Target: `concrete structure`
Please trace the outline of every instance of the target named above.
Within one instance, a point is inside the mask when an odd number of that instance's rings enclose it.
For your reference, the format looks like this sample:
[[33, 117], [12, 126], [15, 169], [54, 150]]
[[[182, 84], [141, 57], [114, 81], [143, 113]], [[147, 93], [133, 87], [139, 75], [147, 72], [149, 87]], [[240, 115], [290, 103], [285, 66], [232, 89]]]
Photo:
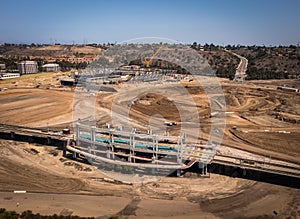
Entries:
[[46, 64], [42, 66], [43, 70], [47, 72], [56, 72], [60, 71], [60, 67], [59, 64], [53, 63], [48, 63], [50, 64]]
[[[86, 152], [98, 156], [99, 159], [105, 162], [110, 162], [119, 161], [120, 164], [134, 166], [138, 163], [139, 166], [161, 168], [179, 169], [183, 165], [182, 150], [185, 144], [185, 136], [180, 137], [162, 136], [152, 135], [145, 133], [138, 133], [134, 130], [130, 132], [99, 128], [77, 124], [76, 127], [76, 141], [77, 149], [86, 150]], [[161, 159], [163, 155], [165, 159]], [[169, 142], [167, 143], [160, 143], [162, 142]]]
[[60, 80], [60, 82], [62, 86], [72, 86], [76, 85], [76, 80], [73, 78], [64, 78]]
[[5, 72], [6, 68], [5, 64], [0, 64], [0, 72]]
[[279, 90], [281, 90], [289, 92], [299, 92], [299, 89], [290, 87], [288, 87], [280, 86], [276, 88]]
[[38, 66], [36, 61], [22, 61], [22, 62], [18, 64], [19, 73], [22, 75], [23, 74], [28, 74], [37, 73], [38, 71]]
[[[208, 165], [207, 168], [200, 163], [198, 163], [198, 167], [202, 169], [202, 174], [211, 173], [223, 174], [229, 176], [238, 177], [282, 185], [290, 187], [300, 188], [300, 165], [295, 163], [279, 160], [273, 158], [269, 160], [255, 159], [250, 159], [240, 154], [233, 154], [230, 156], [218, 153]], [[88, 146], [72, 144], [71, 139], [51, 131], [45, 131], [46, 129], [37, 128], [4, 124], [0, 124], [0, 139], [10, 140], [34, 143], [45, 145], [51, 145], [59, 148], [63, 150], [63, 155], [66, 156], [68, 151], [72, 153], [77, 158], [83, 157], [94, 159], [95, 161], [102, 160], [118, 164], [121, 160], [108, 159], [105, 155], [108, 153], [112, 156], [118, 156], [118, 152], [114, 151], [110, 152], [105, 149], [105, 153], [98, 147], [98, 143], [105, 143], [106, 145], [110, 142], [101, 142], [97, 141], [98, 135], [98, 131], [96, 127], [79, 126], [76, 134], [93, 134], [92, 139], [91, 140], [84, 138], [80, 140]], [[197, 163], [194, 155], [190, 154], [190, 160], [187, 164], [183, 164], [183, 168], [187, 167], [188, 168]], [[130, 163], [125, 161], [127, 164], [139, 166], [140, 163], [135, 163], [133, 159]], [[149, 162], [148, 161], [147, 166], [153, 167], [153, 163]], [[124, 144], [122, 145], [125, 150], [126, 146], [128, 151], [128, 144]], [[184, 146], [183, 146], [182, 155], [186, 154]], [[140, 149], [144, 150], [148, 148], [136, 148], [136, 152]], [[116, 142], [115, 146], [117, 149], [120, 143]], [[173, 167], [181, 168], [175, 164]], [[114, 130], [104, 130], [112, 132]], [[116, 140], [119, 138], [113, 138]], [[82, 129], [89, 128], [86, 130]], [[153, 151], [150, 152], [152, 155]]]
[[[74, 159], [81, 155], [88, 159], [91, 162], [102, 163], [103, 165], [108, 164], [140, 168], [147, 172], [147, 169], [155, 169], [157, 174], [158, 172], [162, 173], [166, 170], [177, 170], [177, 175], [180, 175], [180, 171], [184, 171], [192, 166], [197, 165], [202, 175], [206, 175], [208, 171], [207, 166], [213, 164], [230, 166], [248, 170], [261, 171], [268, 173], [277, 174], [300, 178], [300, 165], [275, 159], [266, 160], [265, 156], [261, 156], [262, 159], [246, 157], [241, 155], [231, 156], [219, 153], [216, 154], [216, 149], [214, 144], [192, 144], [186, 143], [185, 135], [176, 137], [168, 136], [160, 136], [149, 133], [141, 133], [134, 130], [131, 132], [109, 128], [98, 128], [77, 123], [76, 128], [76, 144], [67, 144], [66, 150], [72, 152]], [[242, 171], [245, 176], [247, 171]]]
[[15, 78], [20, 77], [20, 74], [18, 73], [0, 73], [0, 80], [7, 79]]
[[77, 123], [76, 128], [76, 141], [72, 144], [68, 143], [65, 150], [72, 152], [74, 158], [77, 158], [80, 154], [99, 167], [104, 168], [111, 165], [115, 167], [118, 166], [126, 170], [128, 168], [133, 172], [142, 172], [147, 175], [150, 174], [164, 174], [168, 175], [172, 172], [176, 171], [177, 176], [180, 176], [182, 171], [191, 167], [196, 163], [203, 169], [203, 176], [207, 171], [207, 165], [213, 158], [215, 154], [214, 145], [201, 145], [187, 144], [185, 135], [176, 137], [174, 136], [163, 136], [153, 135], [151, 131], [145, 132], [139, 132], [134, 129], [130, 132], [111, 128], [98, 128]]

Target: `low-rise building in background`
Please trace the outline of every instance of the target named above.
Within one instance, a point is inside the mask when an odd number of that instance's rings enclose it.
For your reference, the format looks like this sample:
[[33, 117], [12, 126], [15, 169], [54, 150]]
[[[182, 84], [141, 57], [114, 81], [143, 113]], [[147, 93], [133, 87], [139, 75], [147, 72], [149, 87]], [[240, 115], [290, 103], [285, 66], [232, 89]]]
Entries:
[[5, 64], [0, 64], [0, 72], [5, 72], [6, 71], [6, 67]]
[[19, 73], [0, 73], [0, 80], [9, 79], [13, 78], [17, 78], [21, 76], [20, 75]]
[[37, 73], [38, 71], [38, 65], [36, 61], [23, 61], [18, 64], [19, 73], [22, 75], [23, 74], [30, 74]]
[[59, 64], [53, 63], [48, 63], [50, 64], [46, 64], [42, 66], [43, 70], [47, 72], [56, 72], [60, 71], [60, 67]]

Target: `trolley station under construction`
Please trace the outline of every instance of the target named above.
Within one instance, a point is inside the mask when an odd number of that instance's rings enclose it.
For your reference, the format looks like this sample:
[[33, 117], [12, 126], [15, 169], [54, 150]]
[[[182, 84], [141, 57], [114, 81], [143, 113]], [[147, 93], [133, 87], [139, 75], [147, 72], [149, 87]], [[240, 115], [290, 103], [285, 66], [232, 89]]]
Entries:
[[82, 155], [91, 162], [103, 169], [111, 170], [112, 169], [131, 173], [135, 171], [158, 175], [175, 172], [180, 175], [181, 170], [188, 168], [196, 163], [203, 168], [203, 171], [206, 172], [206, 165], [213, 157], [215, 152], [213, 145], [192, 145], [186, 143], [185, 135], [176, 137], [172, 136], [164, 136], [154, 135], [149, 132], [143, 133], [135, 131], [129, 132], [114, 129], [104, 128], [98, 128], [77, 123], [76, 126], [76, 141], [68, 141], [65, 151], [69, 151], [73, 153], [74, 159]]

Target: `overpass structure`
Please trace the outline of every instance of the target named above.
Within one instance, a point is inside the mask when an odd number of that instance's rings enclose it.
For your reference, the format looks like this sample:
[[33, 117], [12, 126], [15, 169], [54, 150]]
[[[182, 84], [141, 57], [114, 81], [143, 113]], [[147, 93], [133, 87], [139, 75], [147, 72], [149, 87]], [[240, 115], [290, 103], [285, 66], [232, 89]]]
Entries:
[[73, 146], [69, 140], [65, 150], [72, 151], [75, 157], [76, 157], [80, 154], [98, 163], [102, 163], [117, 164], [122, 166], [126, 166], [142, 168], [173, 170], [179, 170], [186, 169], [193, 165], [197, 162], [204, 166], [212, 160], [215, 154], [215, 144], [205, 145], [200, 145], [190, 144], [186, 142], [185, 135], [176, 137], [174, 136], [164, 136], [154, 135], [150, 132], [137, 132], [135, 129], [130, 132], [120, 130], [103, 128], [98, 128], [81, 124], [76, 124], [76, 140], [73, 144]]
[[134, 168], [146, 168], [172, 170], [179, 173], [187, 170], [190, 168], [197, 168], [201, 170], [203, 175], [208, 172], [207, 166], [221, 165], [225, 167], [237, 168], [246, 171], [255, 171], [300, 179], [300, 165], [296, 163], [266, 157], [257, 155], [253, 157], [239, 153], [229, 155], [224, 153], [220, 150], [216, 150], [215, 145], [191, 145], [185, 142], [185, 136], [174, 137], [170, 136], [159, 136], [148, 133], [127, 132], [113, 129], [102, 129], [94, 127], [77, 124], [76, 129], [76, 137], [67, 136], [60, 133], [39, 128], [0, 124], [0, 138], [10, 140], [23, 141], [45, 145], [50, 145], [57, 146], [63, 149], [65, 156], [68, 152], [75, 158], [82, 157], [87, 159], [91, 162], [96, 162], [113, 165], [127, 166]]
[[109, 129], [102, 129], [94, 127], [76, 124], [76, 140], [73, 144], [69, 141], [65, 150], [72, 152], [75, 158], [80, 154], [95, 161], [104, 162], [128, 166], [147, 168], [169, 169], [185, 171], [193, 166], [197, 168], [201, 169], [202, 173], [206, 173], [208, 165], [215, 164], [229, 166], [249, 170], [254, 170], [288, 176], [300, 178], [300, 165], [289, 162], [258, 155], [251, 157], [249, 154], [237, 153], [233, 155], [224, 154], [221, 150], [217, 150], [216, 146], [212, 144], [190, 144], [186, 141], [185, 136], [174, 137], [170, 136], [159, 136], [148, 133], [127, 132], [119, 130]]

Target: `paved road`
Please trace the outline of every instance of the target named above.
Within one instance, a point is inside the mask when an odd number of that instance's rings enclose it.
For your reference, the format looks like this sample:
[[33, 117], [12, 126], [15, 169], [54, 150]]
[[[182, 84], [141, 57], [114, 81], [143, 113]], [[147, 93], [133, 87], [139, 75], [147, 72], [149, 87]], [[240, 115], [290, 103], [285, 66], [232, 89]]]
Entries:
[[240, 59], [240, 62], [236, 70], [234, 81], [244, 81], [244, 79], [245, 79], [247, 75], [246, 73], [247, 69], [248, 61], [245, 57], [239, 55], [231, 51], [227, 50], [224, 50], [236, 56]]

